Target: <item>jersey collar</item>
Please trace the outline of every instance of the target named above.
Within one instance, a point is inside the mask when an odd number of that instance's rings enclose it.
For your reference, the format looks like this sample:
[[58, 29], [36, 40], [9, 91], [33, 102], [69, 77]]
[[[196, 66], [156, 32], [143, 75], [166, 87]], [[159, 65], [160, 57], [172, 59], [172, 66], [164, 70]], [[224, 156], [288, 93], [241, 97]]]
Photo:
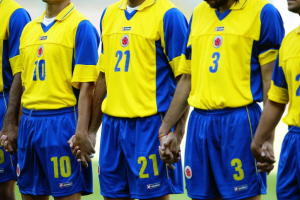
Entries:
[[240, 10], [244, 8], [247, 2], [247, 0], [239, 0], [239, 1], [235, 3], [231, 6], [230, 10]]
[[[157, 0], [146, 0], [139, 6], [138, 6], [137, 10], [142, 10], [146, 8], [147, 7], [149, 7], [153, 5], [156, 1]], [[121, 0], [120, 7], [119, 5], [120, 9], [125, 10], [127, 9], [128, 1], [129, 0]]]
[[[70, 3], [67, 7], [62, 10], [55, 18], [56, 21], [61, 21], [65, 20], [69, 15], [70, 17], [70, 15], [75, 8], [74, 4], [72, 3]], [[44, 14], [38, 18], [37, 17], [37, 22], [42, 23], [44, 19], [45, 15], [45, 11]]]

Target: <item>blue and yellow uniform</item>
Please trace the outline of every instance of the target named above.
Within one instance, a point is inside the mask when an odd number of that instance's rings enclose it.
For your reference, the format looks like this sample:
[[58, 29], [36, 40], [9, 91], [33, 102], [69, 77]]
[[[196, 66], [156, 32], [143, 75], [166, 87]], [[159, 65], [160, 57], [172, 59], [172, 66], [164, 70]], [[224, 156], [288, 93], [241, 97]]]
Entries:
[[278, 200], [282, 200], [289, 199], [293, 200], [300, 199], [299, 186], [300, 177], [299, 175], [300, 159], [299, 155], [300, 129], [300, 112], [299, 108], [300, 102], [300, 27], [294, 30], [285, 37], [280, 48], [278, 61], [273, 73], [273, 78], [268, 96], [269, 100], [282, 104], [289, 104], [288, 112], [283, 121], [289, 126], [289, 131], [284, 140], [282, 146], [278, 170], [277, 181], [277, 196]]
[[[13, 76], [17, 73], [21, 71], [18, 61], [19, 61], [19, 50], [20, 38], [22, 31], [24, 27], [30, 20], [28, 13], [18, 4], [12, 0], [0, 0], [0, 74], [1, 72], [0, 81], [0, 129], [2, 129], [3, 121], [6, 111], [8, 103], [9, 97], [9, 91], [13, 80]], [[17, 157], [16, 155], [12, 156], [9, 153], [5, 152], [3, 148], [0, 148], [0, 182], [6, 182], [12, 180], [16, 180], [16, 168]]]
[[222, 13], [216, 9], [211, 8], [207, 2], [202, 2], [195, 8], [189, 30], [189, 35], [184, 53], [186, 57], [178, 72], [191, 75], [191, 91], [188, 99], [189, 105], [195, 108], [191, 115], [188, 128], [185, 162], [185, 171], [188, 193], [191, 198], [200, 199], [212, 199], [221, 197], [223, 199], [241, 199], [258, 195], [265, 192], [265, 176], [256, 172], [255, 161], [250, 150], [250, 144], [260, 117], [260, 107], [254, 102], [261, 102], [263, 98], [261, 67], [275, 60], [284, 34], [282, 19], [276, 9], [265, 0], [239, 0], [232, 5], [230, 9]]
[[169, 170], [159, 158], [158, 148], [159, 144], [158, 131], [164, 114], [170, 105], [176, 82], [175, 78], [179, 75], [178, 71], [181, 58], [181, 52], [184, 46], [184, 39], [187, 32], [187, 23], [183, 14], [168, 0], [146, 0], [134, 11], [130, 14], [126, 9], [128, 0], [122, 0], [106, 8], [103, 14], [100, 26], [102, 37], [103, 45], [99, 63], [99, 70], [105, 74], [107, 89], [107, 96], [103, 103], [102, 108], [104, 114], [103, 119], [99, 165], [100, 169], [100, 185], [102, 195], [111, 198], [130, 198], [145, 199], [157, 197], [172, 193], [183, 193], [182, 184], [181, 165], [177, 162], [175, 170]]
[[20, 173], [18, 180], [18, 184], [22, 194], [37, 195], [52, 195], [55, 197], [67, 196], [76, 193], [88, 194], [92, 192], [92, 174], [91, 167], [87, 168], [83, 168], [73, 155], [67, 142], [76, 131], [77, 115], [77, 108], [76, 110], [78, 89], [81, 82], [95, 82], [97, 75], [97, 69], [99, 36], [96, 30], [90, 22], [80, 13], [75, 8], [73, 4], [70, 4], [55, 17], [55, 21], [51, 24], [46, 26], [42, 23], [44, 18], [45, 14], [34, 20], [25, 27], [21, 37], [20, 48], [20, 53], [22, 61], [22, 79], [24, 90], [21, 101], [23, 111], [19, 127], [18, 148], [19, 165]]

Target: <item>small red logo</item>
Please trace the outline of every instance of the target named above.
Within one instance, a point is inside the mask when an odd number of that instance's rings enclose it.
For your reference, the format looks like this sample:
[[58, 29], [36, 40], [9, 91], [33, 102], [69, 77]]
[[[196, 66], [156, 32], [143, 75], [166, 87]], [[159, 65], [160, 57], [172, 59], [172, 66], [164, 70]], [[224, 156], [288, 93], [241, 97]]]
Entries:
[[215, 48], [220, 48], [222, 44], [223, 40], [221, 36], [216, 36], [214, 39], [213, 44]]
[[17, 176], [19, 177], [20, 175], [20, 168], [19, 164], [17, 164], [16, 171]]
[[44, 46], [40, 46], [37, 53], [37, 56], [40, 57], [43, 55], [43, 50], [44, 52], [43, 47]]
[[190, 166], [186, 166], [185, 169], [185, 175], [187, 179], [191, 179], [192, 177], [192, 170]]
[[127, 47], [129, 43], [129, 36], [128, 35], [124, 35], [121, 40], [121, 46], [123, 47]]

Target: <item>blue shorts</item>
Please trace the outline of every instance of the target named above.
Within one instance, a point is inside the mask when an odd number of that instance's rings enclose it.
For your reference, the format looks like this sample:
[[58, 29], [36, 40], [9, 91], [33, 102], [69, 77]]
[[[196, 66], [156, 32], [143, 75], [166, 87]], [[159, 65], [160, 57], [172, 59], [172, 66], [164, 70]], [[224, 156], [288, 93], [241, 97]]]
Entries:
[[[16, 172], [17, 158], [17, 154], [12, 155], [4, 150], [4, 148], [0, 147], [0, 183], [2, 183], [17, 179]], [[8, 95], [3, 94], [5, 93], [0, 93], [0, 130], [2, 129], [3, 123], [3, 122], [7, 108], [8, 100], [9, 100]]]
[[21, 194], [36, 195], [51, 195], [55, 197], [62, 197], [71, 195], [77, 193], [82, 193], [83, 195], [92, 193], [92, 168], [90, 163], [88, 168], [83, 167], [72, 154], [71, 150], [67, 142], [75, 132], [77, 119], [77, 113], [74, 107], [55, 110], [42, 110], [38, 111], [23, 109], [23, 113], [20, 121], [18, 143], [18, 164], [19, 170], [18, 183]]
[[289, 132], [285, 137], [282, 146], [279, 163], [277, 177], [277, 196], [278, 200], [300, 200], [300, 127], [289, 127]]
[[166, 166], [160, 159], [158, 149], [159, 146], [158, 131], [162, 121], [160, 114], [148, 117], [131, 119], [127, 118], [118, 118], [105, 115], [103, 117], [101, 137], [99, 165], [99, 176], [101, 193], [104, 197], [113, 198], [122, 198], [145, 199], [160, 197], [169, 194], [183, 193], [183, 182], [181, 161], [175, 164], [175, 170], [169, 169]]
[[185, 169], [186, 185], [189, 197], [196, 199], [208, 199], [221, 198], [225, 200], [235, 200], [247, 198], [259, 195], [266, 192], [266, 174], [257, 172], [256, 163], [254, 158], [251, 153], [250, 146], [252, 138], [258, 124], [261, 113], [260, 107], [256, 104], [252, 104], [246, 107], [204, 111], [195, 108], [190, 117], [186, 142], [185, 163]]

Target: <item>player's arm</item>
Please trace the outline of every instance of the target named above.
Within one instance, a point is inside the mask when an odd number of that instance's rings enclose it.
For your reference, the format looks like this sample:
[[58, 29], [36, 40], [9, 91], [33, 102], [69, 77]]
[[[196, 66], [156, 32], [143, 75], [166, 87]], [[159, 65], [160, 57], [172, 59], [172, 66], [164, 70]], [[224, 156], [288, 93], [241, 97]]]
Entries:
[[285, 107], [289, 100], [288, 93], [287, 85], [283, 69], [279, 65], [279, 58], [276, 62], [271, 83], [271, 87], [268, 93], [268, 98], [265, 104], [263, 113], [256, 131], [255, 136], [252, 142], [251, 148], [254, 155], [257, 160], [258, 160], [259, 164], [258, 166], [261, 170], [269, 172], [273, 169], [273, 164], [275, 160], [273, 152], [273, 143], [275, 128], [281, 118], [284, 111]]
[[[184, 134], [186, 121], [189, 111], [189, 107], [187, 103], [187, 99], [190, 91], [190, 77], [189, 73], [181, 72], [180, 68], [189, 68], [189, 64], [190, 55], [186, 54], [187, 49], [190, 50], [190, 47], [187, 47], [188, 43], [189, 35], [189, 31], [186, 20], [182, 13], [176, 9], [173, 9], [166, 13], [164, 20], [164, 33], [166, 50], [167, 56], [170, 60], [170, 64], [174, 73], [179, 79], [173, 100], [167, 113], [163, 120], [162, 125], [159, 131], [160, 145], [160, 151], [161, 159], [168, 163], [176, 162], [180, 156], [179, 152], [180, 148], [180, 144]], [[175, 132], [170, 133], [171, 127], [175, 127]], [[188, 54], [192, 53], [189, 50]]]
[[12, 15], [10, 20], [9, 27], [9, 36], [8, 40], [9, 52], [9, 59], [12, 70], [13, 76], [13, 81], [10, 90], [9, 95], [9, 99], [7, 111], [4, 119], [3, 126], [1, 133], [3, 135], [1, 138], [1, 144], [4, 145], [5, 149], [11, 153], [16, 152], [17, 148], [17, 136], [18, 126], [20, 107], [21, 97], [23, 92], [21, 78], [21, 73], [22, 69], [21, 64], [22, 63], [20, 53], [20, 39], [22, 31], [26, 24], [30, 21], [30, 17], [27, 12], [23, 9], [17, 9]]
[[89, 129], [89, 133], [91, 136], [92, 137], [96, 137], [97, 132], [102, 122], [102, 109], [101, 111], [102, 103], [106, 96], [107, 91], [106, 88], [105, 74], [102, 72], [100, 72], [99, 75], [96, 85], [94, 93], [92, 100], [92, 110], [91, 121]]
[[86, 167], [90, 161], [90, 154], [94, 153], [94, 143], [90, 137], [89, 139], [88, 130], [90, 121], [91, 111], [91, 106], [92, 96], [94, 88], [94, 84], [96, 80], [97, 76], [97, 71], [96, 67], [98, 59], [98, 48], [100, 39], [98, 34], [94, 26], [88, 21], [84, 19], [78, 26], [76, 34], [75, 49], [75, 65], [73, 74], [72, 79], [72, 84], [74, 88], [80, 89], [78, 104], [78, 120], [75, 134], [69, 141], [71, 148], [77, 147], [80, 148], [80, 152], [77, 152], [72, 149], [74, 154], [78, 154], [77, 155], [83, 163]]

